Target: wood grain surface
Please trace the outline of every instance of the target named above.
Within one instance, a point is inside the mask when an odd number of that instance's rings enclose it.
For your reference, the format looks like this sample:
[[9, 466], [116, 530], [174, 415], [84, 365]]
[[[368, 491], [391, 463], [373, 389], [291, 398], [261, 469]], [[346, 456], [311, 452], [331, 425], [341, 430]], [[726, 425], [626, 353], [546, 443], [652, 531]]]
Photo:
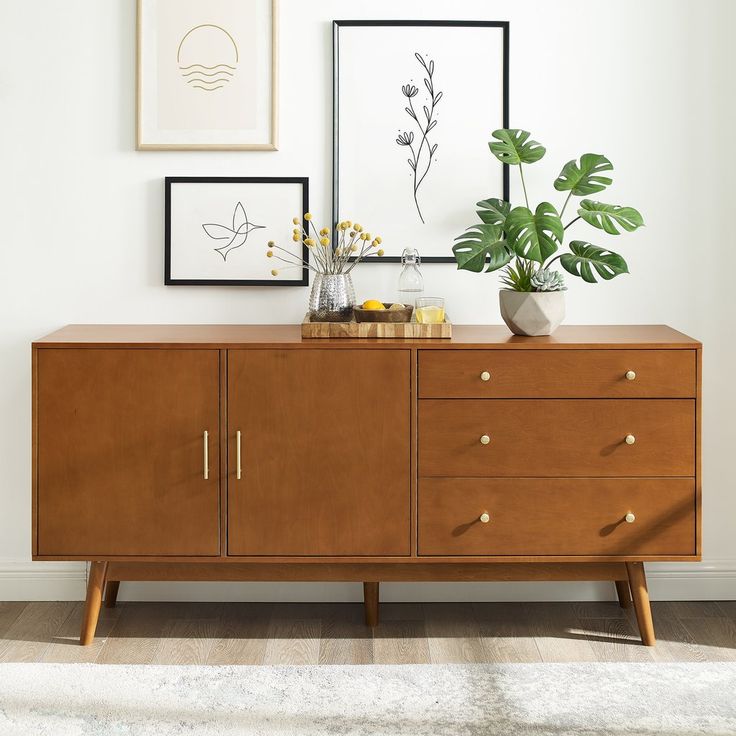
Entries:
[[[642, 555], [695, 554], [695, 496], [693, 479], [516, 479], [424, 478], [419, 483], [419, 555], [466, 555], [539, 554], [604, 555], [609, 554]], [[626, 523], [625, 516], [634, 512], [634, 523]], [[479, 517], [486, 512], [491, 520], [484, 524]]]
[[[424, 399], [419, 401], [419, 476], [590, 477], [693, 476], [695, 472], [695, 401], [686, 399], [544, 400], [446, 400]], [[625, 437], [630, 434], [635, 437], [635, 444], [626, 444]], [[489, 438], [488, 444], [481, 444], [483, 435]]]

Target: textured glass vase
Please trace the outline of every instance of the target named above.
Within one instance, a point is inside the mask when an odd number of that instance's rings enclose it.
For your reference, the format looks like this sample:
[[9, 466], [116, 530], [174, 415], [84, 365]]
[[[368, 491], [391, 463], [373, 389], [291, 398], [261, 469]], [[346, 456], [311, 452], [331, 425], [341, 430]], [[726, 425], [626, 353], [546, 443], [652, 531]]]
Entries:
[[353, 308], [355, 304], [355, 294], [351, 274], [316, 274], [310, 295], [309, 304], [310, 321], [339, 322], [350, 321], [353, 315]]

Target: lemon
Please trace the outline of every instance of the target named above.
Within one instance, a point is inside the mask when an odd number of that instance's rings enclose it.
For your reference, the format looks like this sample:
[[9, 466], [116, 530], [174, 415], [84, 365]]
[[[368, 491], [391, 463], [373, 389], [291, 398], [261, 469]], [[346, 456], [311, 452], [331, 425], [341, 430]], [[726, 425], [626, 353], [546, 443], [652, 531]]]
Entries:
[[406, 306], [400, 303], [394, 303], [389, 307], [389, 311], [394, 311], [403, 310]]
[[368, 310], [385, 310], [385, 307], [383, 303], [379, 301], [371, 299], [366, 301], [362, 304], [362, 308]]

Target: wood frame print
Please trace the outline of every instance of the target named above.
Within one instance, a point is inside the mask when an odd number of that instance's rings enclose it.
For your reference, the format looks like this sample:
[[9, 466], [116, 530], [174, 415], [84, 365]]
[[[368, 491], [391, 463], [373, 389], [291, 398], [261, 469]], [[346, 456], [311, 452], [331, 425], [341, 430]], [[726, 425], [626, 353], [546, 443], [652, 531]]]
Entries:
[[[417, 247], [424, 263], [455, 263], [451, 250], [454, 240], [473, 220], [475, 202], [490, 197], [509, 199], [509, 172], [487, 150], [492, 130], [509, 126], [509, 22], [503, 21], [387, 20], [335, 20], [333, 24], [333, 222], [355, 218], [383, 236], [385, 254], [381, 262], [399, 262], [403, 247]], [[381, 49], [373, 54], [365, 49]]]
[[[292, 245], [293, 217], [302, 217], [309, 210], [309, 180], [305, 177], [165, 177], [165, 246], [164, 281], [165, 285], [242, 286], [309, 286], [309, 267], [287, 267], [266, 256], [269, 240], [287, 248]], [[309, 263], [309, 248], [302, 244], [301, 257]], [[272, 268], [279, 272], [275, 277], [271, 272]], [[305, 231], [309, 223], [302, 221]]]
[[138, 150], [276, 150], [278, 145], [278, 35], [279, 0], [253, 0], [246, 4], [240, 0], [137, 0], [137, 39], [136, 146]]

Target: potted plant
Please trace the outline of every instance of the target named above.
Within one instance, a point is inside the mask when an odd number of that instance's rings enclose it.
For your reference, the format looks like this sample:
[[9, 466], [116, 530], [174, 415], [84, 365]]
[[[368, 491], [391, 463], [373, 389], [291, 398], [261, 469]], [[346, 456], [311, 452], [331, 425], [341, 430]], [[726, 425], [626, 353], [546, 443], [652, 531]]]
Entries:
[[562, 218], [572, 197], [584, 197], [603, 190], [613, 181], [603, 173], [614, 170], [611, 162], [601, 154], [585, 153], [580, 159], [567, 162], [554, 182], [556, 191], [568, 193], [560, 211], [551, 203], [544, 201], [533, 210], [530, 205], [524, 179], [523, 165], [535, 163], [544, 156], [546, 148], [530, 138], [530, 132], [518, 129], [501, 129], [493, 132], [494, 141], [488, 143], [491, 151], [503, 164], [518, 166], [525, 205], [514, 207], [503, 199], [491, 198], [477, 202], [479, 222], [457, 238], [453, 250], [458, 268], [479, 273], [503, 269], [501, 280], [505, 287], [499, 291], [501, 314], [512, 333], [523, 335], [549, 335], [560, 325], [565, 313], [563, 273], [550, 268], [557, 259], [565, 271], [590, 283], [597, 283], [596, 274], [606, 281], [629, 271], [625, 260], [617, 253], [582, 240], [571, 240], [568, 252], [559, 253], [567, 230], [579, 219], [611, 235], [619, 235], [622, 229], [630, 233], [644, 224], [641, 214], [634, 208], [608, 204], [585, 198], [579, 202], [576, 216], [564, 225]]
[[[292, 252], [278, 245], [273, 241], [268, 241], [266, 256], [287, 265], [285, 267], [271, 269], [273, 277], [286, 268], [307, 268], [315, 274], [309, 300], [309, 320], [315, 322], [321, 321], [340, 322], [352, 320], [355, 301], [355, 295], [351, 272], [361, 262], [371, 256], [381, 258], [385, 251], [379, 247], [383, 241], [380, 236], [373, 236], [359, 224], [347, 220], [337, 224], [337, 243], [333, 246], [330, 237], [330, 229], [326, 227], [317, 230], [310, 213], [305, 213], [302, 220], [307, 224], [303, 227], [301, 218], [293, 217], [292, 241], [302, 246], [302, 254]], [[311, 259], [303, 256], [311, 251]]]

